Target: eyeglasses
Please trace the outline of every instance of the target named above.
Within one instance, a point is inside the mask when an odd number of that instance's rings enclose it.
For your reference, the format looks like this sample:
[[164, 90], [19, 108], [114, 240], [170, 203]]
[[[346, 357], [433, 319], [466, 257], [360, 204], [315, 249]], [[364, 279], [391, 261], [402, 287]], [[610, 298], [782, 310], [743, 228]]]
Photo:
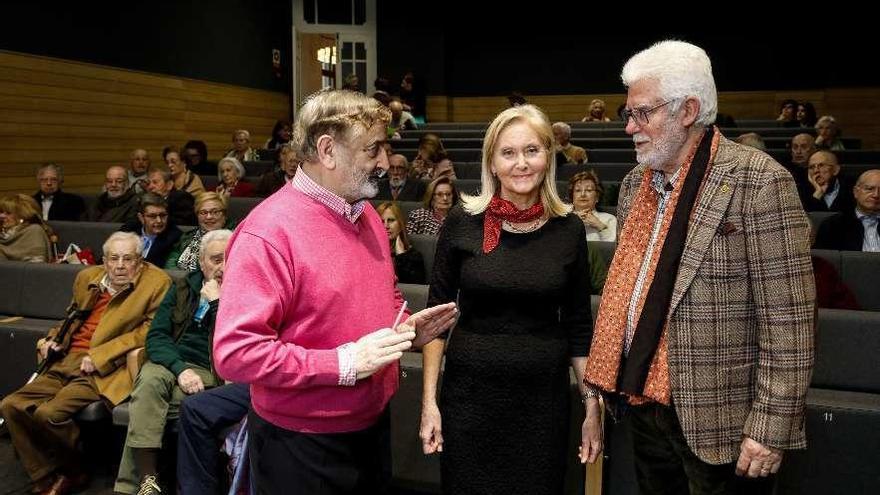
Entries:
[[625, 125], [628, 124], [630, 117], [637, 125], [641, 126], [649, 124], [649, 115], [658, 109], [674, 101], [673, 98], [655, 106], [647, 108], [643, 107], [639, 107], [632, 109], [623, 109], [622, 114], [623, 120]]
[[137, 263], [140, 259], [139, 257], [126, 255], [124, 256], [112, 255], [105, 258], [105, 264], [112, 265], [117, 265], [121, 264], [125, 266], [131, 266]]
[[535, 159], [544, 154], [546, 150], [540, 146], [530, 145], [519, 151], [512, 148], [503, 148], [499, 151], [499, 155], [505, 160], [511, 162], [516, 161], [519, 154], [522, 153], [525, 159], [530, 160]]
[[225, 210], [221, 209], [213, 209], [211, 210], [200, 210], [197, 212], [199, 216], [207, 217], [208, 216], [219, 216], [223, 214], [225, 214]]
[[161, 219], [165, 219], [169, 216], [168, 215], [167, 213], [153, 213], [149, 214], [144, 214], [144, 217], [151, 220]]

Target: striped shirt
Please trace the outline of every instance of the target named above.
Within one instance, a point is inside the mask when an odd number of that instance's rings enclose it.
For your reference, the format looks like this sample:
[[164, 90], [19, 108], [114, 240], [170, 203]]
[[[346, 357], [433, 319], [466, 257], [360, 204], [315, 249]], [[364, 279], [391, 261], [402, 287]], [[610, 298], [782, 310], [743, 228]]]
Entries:
[[867, 252], [880, 252], [880, 232], [878, 232], [878, 215], [869, 215], [861, 212], [857, 207], [855, 211], [857, 218], [861, 221], [864, 228], [864, 234], [862, 251]]

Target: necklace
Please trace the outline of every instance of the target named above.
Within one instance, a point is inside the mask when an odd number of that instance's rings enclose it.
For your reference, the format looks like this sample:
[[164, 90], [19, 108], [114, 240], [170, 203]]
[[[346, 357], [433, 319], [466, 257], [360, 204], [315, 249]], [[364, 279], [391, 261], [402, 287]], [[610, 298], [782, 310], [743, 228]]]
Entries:
[[510, 231], [518, 233], [529, 233], [535, 231], [541, 224], [542, 217], [538, 217], [532, 222], [527, 226], [523, 228], [517, 227], [511, 223], [505, 220], [504, 224]]

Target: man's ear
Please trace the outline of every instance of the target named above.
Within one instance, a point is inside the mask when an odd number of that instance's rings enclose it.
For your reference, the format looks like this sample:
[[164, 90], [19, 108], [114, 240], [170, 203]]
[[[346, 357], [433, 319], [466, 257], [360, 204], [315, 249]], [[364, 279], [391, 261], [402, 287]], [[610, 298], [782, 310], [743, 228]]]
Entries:
[[316, 145], [318, 162], [325, 168], [329, 170], [332, 170], [336, 168], [336, 160], [338, 151], [335, 140], [332, 136], [325, 134], [318, 137]]
[[688, 97], [682, 105], [680, 112], [681, 112], [682, 125], [687, 128], [689, 128], [695, 124], [700, 112], [700, 101], [696, 98], [692, 97]]

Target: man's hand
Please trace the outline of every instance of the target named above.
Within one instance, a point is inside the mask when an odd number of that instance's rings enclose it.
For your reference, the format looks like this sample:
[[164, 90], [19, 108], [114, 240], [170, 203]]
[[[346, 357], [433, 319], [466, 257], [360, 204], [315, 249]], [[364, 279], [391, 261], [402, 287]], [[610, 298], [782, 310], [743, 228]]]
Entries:
[[782, 450], [772, 447], [766, 446], [746, 436], [741, 444], [741, 453], [736, 465], [736, 474], [740, 476], [744, 475], [751, 478], [763, 477], [777, 473], [781, 464], [783, 454]]
[[397, 332], [415, 332], [416, 336], [412, 343], [413, 347], [420, 347], [434, 339], [441, 333], [452, 327], [458, 314], [457, 308], [455, 303], [446, 303], [422, 310], [412, 315], [404, 322], [398, 325]]
[[400, 359], [404, 351], [412, 347], [412, 341], [416, 335], [413, 331], [401, 331], [399, 326], [397, 332], [389, 328], [381, 329], [364, 336], [355, 343], [353, 353], [358, 380], [368, 377], [387, 365]]
[[191, 369], [186, 369], [180, 373], [177, 378], [178, 384], [183, 392], [189, 395], [197, 393], [204, 390], [204, 384], [200, 376]]
[[810, 172], [812, 173], [808, 173], [808, 180], [814, 189], [813, 197], [816, 199], [820, 199], [824, 196], [827, 191], [828, 187], [828, 183], [820, 184], [818, 180], [818, 172], [814, 173]]
[[50, 339], [47, 339], [42, 341], [39, 346], [39, 352], [42, 358], [42, 359], [46, 359], [48, 355], [50, 348], [57, 353], [63, 349], [61, 345], [57, 343]]
[[96, 372], [96, 367], [91, 359], [88, 355], [83, 358], [81, 364], [80, 369], [83, 374], [88, 375]]
[[202, 288], [200, 292], [200, 295], [209, 302], [212, 302], [220, 298], [220, 285], [215, 278], [204, 283]]

